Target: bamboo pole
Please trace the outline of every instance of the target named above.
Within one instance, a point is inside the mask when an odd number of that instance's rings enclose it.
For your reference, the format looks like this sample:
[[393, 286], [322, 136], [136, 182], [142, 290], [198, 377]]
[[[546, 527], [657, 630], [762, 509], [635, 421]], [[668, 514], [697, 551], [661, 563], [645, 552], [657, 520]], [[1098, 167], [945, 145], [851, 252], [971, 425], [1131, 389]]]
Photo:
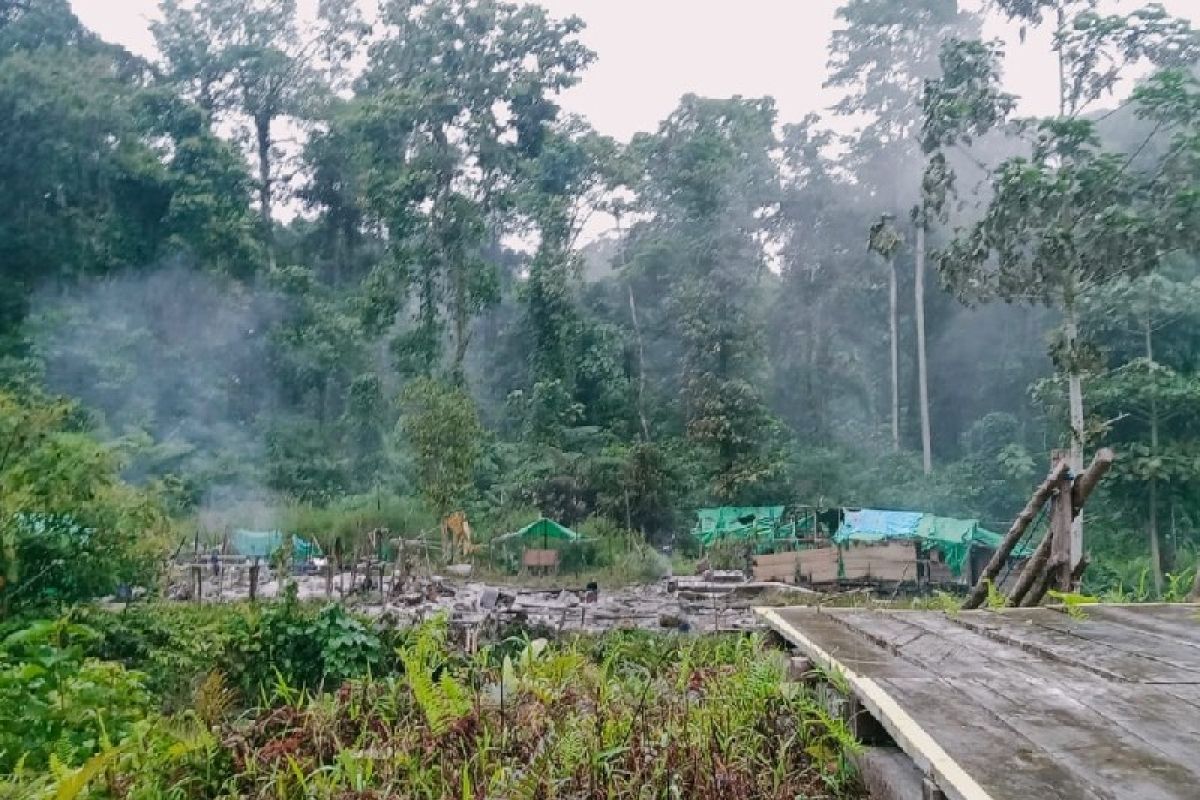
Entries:
[[985, 567], [978, 581], [964, 602], [962, 608], [970, 609], [979, 607], [987, 596], [987, 587], [997, 576], [1013, 550], [1040, 509], [1047, 501], [1061, 479], [1067, 474], [1069, 467], [1066, 461], [1058, 461], [1014, 521], [1008, 532]]

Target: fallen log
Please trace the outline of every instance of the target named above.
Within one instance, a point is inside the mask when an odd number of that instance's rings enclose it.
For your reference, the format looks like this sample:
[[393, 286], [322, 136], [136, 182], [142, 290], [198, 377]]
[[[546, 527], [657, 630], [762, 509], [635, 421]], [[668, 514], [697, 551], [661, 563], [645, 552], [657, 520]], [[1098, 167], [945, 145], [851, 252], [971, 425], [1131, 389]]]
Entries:
[[1057, 484], [1069, 472], [1069, 466], [1066, 461], [1058, 461], [1017, 517], [1002, 541], [985, 567], [973, 589], [962, 605], [962, 609], [970, 609], [979, 607], [987, 596], [987, 587], [996, 577], [1038, 512], [1051, 496]]

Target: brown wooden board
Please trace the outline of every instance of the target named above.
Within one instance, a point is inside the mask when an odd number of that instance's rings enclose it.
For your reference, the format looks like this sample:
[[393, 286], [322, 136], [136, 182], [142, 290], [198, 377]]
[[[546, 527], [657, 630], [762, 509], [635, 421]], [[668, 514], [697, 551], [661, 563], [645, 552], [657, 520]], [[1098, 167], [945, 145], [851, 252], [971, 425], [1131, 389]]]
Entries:
[[791, 583], [796, 582], [799, 555], [798, 551], [753, 556], [753, 571], [754, 579], [758, 581], [775, 581]]
[[886, 582], [915, 581], [917, 577], [916, 550], [913, 542], [890, 542], [877, 544], [864, 544], [852, 545], [842, 551], [843, 577], [848, 580], [859, 580], [866, 579]]
[[[1200, 716], [1193, 701], [1200, 700], [1200, 646], [1200, 610], [1195, 606], [1103, 606], [1088, 606], [1081, 620], [1051, 608], [956, 612], [804, 608], [760, 610], [766, 621], [814, 662], [842, 672], [864, 706], [876, 715], [900, 745], [952, 797], [982, 800], [1128, 798], [1174, 800], [1200, 797]], [[1147, 619], [1159, 630], [1173, 630], [1182, 640], [1162, 649], [1131, 650], [1128, 635], [1137, 635], [1142, 645], [1155, 639], [1137, 629]]]
[[833, 547], [799, 550], [797, 564], [799, 573], [803, 582], [814, 584], [832, 583], [838, 580], [838, 549]]

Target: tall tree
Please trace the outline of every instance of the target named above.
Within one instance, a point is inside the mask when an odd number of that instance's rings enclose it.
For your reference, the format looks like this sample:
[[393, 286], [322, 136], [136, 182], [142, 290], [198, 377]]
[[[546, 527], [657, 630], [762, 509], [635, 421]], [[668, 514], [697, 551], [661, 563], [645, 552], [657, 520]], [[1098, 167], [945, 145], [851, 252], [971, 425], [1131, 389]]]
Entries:
[[312, 117], [342, 74], [363, 29], [354, 0], [321, 0], [316, 21], [302, 21], [295, 0], [201, 0], [187, 6], [177, 0], [162, 0], [162, 19], [151, 26], [165, 62], [167, 76], [216, 121], [227, 117], [248, 127], [257, 171], [257, 190], [262, 234], [273, 264], [273, 204], [281, 177], [278, 167], [278, 128], [283, 120], [298, 122]]
[[[917, 335], [918, 391], [923, 461], [926, 474], [932, 470], [932, 460], [924, 305], [924, 283], [929, 216], [924, 200], [913, 201], [922, 159], [917, 143], [922, 114], [918, 103], [926, 80], [937, 76], [940, 44], [951, 37], [971, 38], [979, 32], [979, 17], [960, 9], [958, 0], [920, 0], [916, 3], [893, 0], [852, 0], [839, 8], [835, 15], [846, 27], [837, 29], [831, 37], [828, 87], [844, 88], [848, 93], [833, 108], [840, 115], [867, 115], [866, 125], [859, 133], [852, 152], [859, 173], [885, 212], [911, 207], [915, 234], [914, 263], [914, 294]], [[897, 330], [891, 330], [894, 373], [896, 369]], [[893, 373], [893, 406], [898, 406], [898, 375]], [[898, 447], [899, 421], [893, 418], [893, 440]], [[890, 309], [893, 322], [897, 312], [893, 303]], [[887, 257], [893, 274], [895, 269], [893, 258]]]
[[869, 242], [869, 249], [880, 255], [887, 266], [888, 275], [890, 363], [891, 438], [894, 452], [900, 450], [899, 346], [898, 317], [898, 295], [897, 274], [895, 260], [897, 252], [904, 242], [893, 224], [893, 218], [889, 215], [885, 215], [870, 229]]
[[754, 312], [759, 285], [767, 271], [760, 241], [766, 219], [778, 205], [780, 190], [773, 160], [775, 110], [772, 101], [744, 99], [714, 100], [688, 95], [653, 136], [636, 140], [633, 146], [645, 155], [645, 178], [640, 188], [640, 202], [652, 218], [639, 235], [654, 245], [652, 251], [669, 258], [668, 286], [670, 311], [680, 343], [682, 399], [688, 437], [712, 455], [711, 494], [724, 501], [753, 497], [776, 473], [777, 425], [760, 396], [762, 327]]
[[499, 239], [513, 220], [510, 209], [521, 160], [536, 157], [559, 110], [553, 97], [573, 84], [594, 55], [576, 39], [583, 23], [577, 18], [552, 20], [541, 7], [461, 0], [388, 0], [381, 9], [382, 38], [371, 48], [369, 66], [361, 82], [362, 107], [358, 122], [367, 162], [367, 203], [387, 229], [393, 259], [372, 279], [383, 310], [399, 310], [399, 298], [409, 286], [417, 297], [417, 326], [397, 346], [417, 368], [428, 373], [440, 362], [441, 308], [448, 312], [452, 342], [450, 374], [461, 382], [472, 318], [481, 307], [495, 300], [495, 267], [484, 258], [485, 246]]
[[[1197, 42], [1192, 31], [1153, 7], [1124, 16], [1099, 16], [1091, 0], [998, 0], [1002, 10], [1028, 24], [1042, 24], [1048, 13], [1053, 15], [1055, 51], [1059, 62], [1059, 116], [1024, 122], [1019, 129], [1028, 136], [1032, 155], [1007, 159], [992, 172], [993, 194], [980, 220], [956, 238], [939, 258], [941, 275], [965, 300], [989, 297], [1054, 305], [1064, 314], [1061, 335], [1054, 348], [1055, 361], [1067, 378], [1070, 415], [1071, 464], [1077, 473], [1082, 469], [1085, 432], [1082, 382], [1088, 356], [1078, 337], [1078, 303], [1082, 292], [1120, 276], [1144, 274], [1158, 266], [1162, 250], [1155, 210], [1147, 206], [1129, 169], [1128, 156], [1104, 150], [1092, 122], [1079, 116], [1091, 103], [1110, 93], [1119, 79], [1122, 66], [1138, 59], [1194, 61]], [[1012, 101], [995, 89], [995, 55], [977, 43], [952, 46], [943, 61], [953, 69], [930, 87], [926, 102], [927, 134], [942, 144], [952, 144], [1005, 118]], [[1073, 553], [1082, 558], [1081, 517], [1073, 527]], [[954, 56], [974, 47], [974, 58]]]

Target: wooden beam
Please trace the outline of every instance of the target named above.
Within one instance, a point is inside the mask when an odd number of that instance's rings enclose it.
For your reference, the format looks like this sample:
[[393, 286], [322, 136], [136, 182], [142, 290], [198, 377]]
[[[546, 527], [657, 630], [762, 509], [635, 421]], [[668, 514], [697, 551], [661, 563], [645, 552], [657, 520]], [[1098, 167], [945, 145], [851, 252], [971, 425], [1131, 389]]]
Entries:
[[965, 610], [979, 607], [987, 596], [987, 585], [994, 580], [1040, 509], [1047, 501], [1059, 483], [1069, 473], [1069, 465], [1064, 459], [1056, 462], [1043, 482], [1036, 490], [1024, 508], [1013, 522], [1009, 530], [984, 569], [974, 587], [962, 605]]
[[1092, 462], [1082, 475], [1078, 476], [1072, 489], [1072, 498], [1073, 516], [1077, 516], [1090, 495], [1111, 467], [1115, 459], [1115, 452], [1109, 448], [1102, 448], [1095, 453]]
[[864, 706], [889, 732], [896, 743], [912, 758], [918, 769], [935, 780], [937, 787], [944, 791], [950, 800], [994, 800], [933, 738], [920, 724], [916, 722], [878, 682], [855, 672], [840, 662], [780, 616], [775, 608], [756, 608], [755, 612], [823, 669], [836, 673], [843, 678]]
[[1071, 577], [1072, 566], [1076, 561], [1072, 549], [1072, 527], [1074, 516], [1072, 496], [1072, 479], [1065, 474], [1056, 484], [1056, 493], [1051, 501], [1050, 536], [1052, 540], [1049, 572], [1055, 573], [1055, 579], [1047, 582], [1047, 586], [1056, 585], [1060, 591], [1069, 592], [1071, 588]]
[[[1054, 583], [1055, 571], [1052, 567], [1046, 571], [1042, 580], [1034, 590], [1029, 593], [1023, 606], [1034, 607], [1040, 604]], [[1076, 587], [1090, 561], [1085, 555], [1075, 566], [1071, 571], [1068, 579], [1071, 586]]]
[[1027, 593], [1037, 584], [1044, 571], [1049, 558], [1052, 542], [1052, 537], [1048, 531], [1039, 544], [1034, 553], [1028, 560], [1021, 574], [1011, 590], [1007, 602], [1008, 607], [1019, 607]]

